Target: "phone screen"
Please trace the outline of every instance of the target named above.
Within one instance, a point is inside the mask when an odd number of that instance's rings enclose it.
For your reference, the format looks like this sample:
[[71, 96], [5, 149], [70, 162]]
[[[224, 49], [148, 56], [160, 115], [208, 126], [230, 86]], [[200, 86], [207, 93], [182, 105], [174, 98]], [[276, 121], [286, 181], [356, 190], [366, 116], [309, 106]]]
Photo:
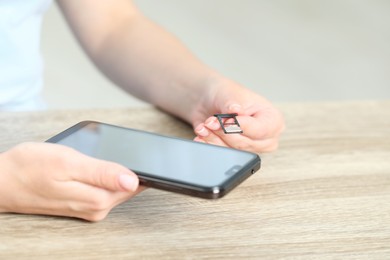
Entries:
[[[191, 140], [169, 137], [147, 132], [97, 122], [87, 121], [78, 124], [48, 140], [48, 142], [53, 142], [71, 147], [83, 153], [96, 158], [116, 162], [125, 166], [132, 170], [140, 176], [140, 180], [148, 185], [165, 189], [177, 185], [181, 186], [180, 190], [185, 191], [185, 187], [207, 192], [218, 193], [221, 188], [226, 189], [249, 176], [260, 168], [260, 159], [256, 154], [218, 146], [195, 142]], [[160, 185], [152, 185], [160, 182]], [[192, 194], [188, 191], [183, 193]]]

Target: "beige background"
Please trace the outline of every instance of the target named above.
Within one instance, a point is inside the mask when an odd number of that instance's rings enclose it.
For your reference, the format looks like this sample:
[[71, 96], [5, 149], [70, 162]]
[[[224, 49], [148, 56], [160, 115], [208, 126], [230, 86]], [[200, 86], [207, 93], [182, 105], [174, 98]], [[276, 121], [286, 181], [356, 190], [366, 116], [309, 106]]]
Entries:
[[[224, 74], [234, 79], [277, 102], [286, 101], [343, 100], [358, 99], [373, 99], [390, 98], [390, 2], [385, 0], [335, 0], [327, 1], [297, 0], [293, 1], [231, 0], [136, 0], [137, 6], [151, 18], [175, 34], [204, 61]], [[50, 108], [71, 108], [125, 106], [139, 106], [143, 104], [119, 90], [104, 78], [89, 62], [73, 38], [54, 4], [48, 12], [44, 22], [42, 47], [46, 65], [46, 83], [44, 94]]]

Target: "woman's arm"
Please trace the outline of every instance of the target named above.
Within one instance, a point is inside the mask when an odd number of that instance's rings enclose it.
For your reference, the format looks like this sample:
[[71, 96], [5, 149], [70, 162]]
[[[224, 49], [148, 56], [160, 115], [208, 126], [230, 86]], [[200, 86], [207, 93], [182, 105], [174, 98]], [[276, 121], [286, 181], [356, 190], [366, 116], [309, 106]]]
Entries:
[[223, 78], [203, 64], [196, 58], [172, 35], [165, 31], [141, 14], [129, 0], [60, 0], [59, 4], [69, 24], [86, 52], [103, 73], [119, 86], [136, 96], [192, 123], [194, 109], [200, 102], [199, 98], [204, 96], [204, 92], [210, 93], [212, 85]]
[[[279, 111], [266, 99], [233, 81], [219, 74], [202, 63], [195, 57], [177, 39], [141, 14], [130, 0], [59, 0], [59, 4], [64, 14], [75, 34], [88, 54], [100, 70], [119, 86], [136, 96], [159, 107], [164, 110], [177, 116], [192, 124], [197, 135], [195, 140], [210, 143], [258, 152], [275, 150], [278, 144], [278, 138], [284, 127], [283, 119]], [[233, 113], [238, 113], [242, 128], [245, 132], [240, 135], [225, 135], [215, 120], [212, 115], [216, 113]]]

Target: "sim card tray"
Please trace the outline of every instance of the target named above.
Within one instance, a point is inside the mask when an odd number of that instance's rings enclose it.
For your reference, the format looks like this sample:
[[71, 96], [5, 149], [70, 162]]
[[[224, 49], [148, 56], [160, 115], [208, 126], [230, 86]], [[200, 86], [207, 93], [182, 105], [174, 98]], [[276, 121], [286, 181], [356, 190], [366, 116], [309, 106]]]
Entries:
[[[243, 133], [243, 132], [238, 121], [236, 117], [239, 114], [235, 113], [230, 113], [232, 114], [216, 114], [213, 116], [217, 117], [218, 120], [225, 134], [230, 134]], [[229, 122], [229, 123], [222, 119], [230, 119], [228, 118], [233, 118], [234, 120], [234, 122]]]

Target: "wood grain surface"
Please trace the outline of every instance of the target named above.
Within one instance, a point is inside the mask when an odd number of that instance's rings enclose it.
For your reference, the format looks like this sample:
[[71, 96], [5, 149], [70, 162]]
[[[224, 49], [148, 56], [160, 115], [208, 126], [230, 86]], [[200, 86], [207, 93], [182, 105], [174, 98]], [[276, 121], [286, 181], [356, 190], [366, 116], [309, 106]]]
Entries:
[[[262, 155], [262, 169], [221, 200], [207, 200], [150, 189], [114, 209], [104, 221], [92, 223], [69, 218], [12, 214], [0, 214], [0, 259], [196, 259], [200, 258], [251, 259], [390, 259], [390, 101], [365, 101], [360, 102], [306, 103], [278, 105], [285, 115], [287, 127], [277, 152]], [[191, 139], [194, 134], [189, 126], [153, 108], [137, 109], [74, 110], [60, 111], [0, 113], [0, 152], [22, 141], [42, 141], [82, 120], [96, 120]]]

